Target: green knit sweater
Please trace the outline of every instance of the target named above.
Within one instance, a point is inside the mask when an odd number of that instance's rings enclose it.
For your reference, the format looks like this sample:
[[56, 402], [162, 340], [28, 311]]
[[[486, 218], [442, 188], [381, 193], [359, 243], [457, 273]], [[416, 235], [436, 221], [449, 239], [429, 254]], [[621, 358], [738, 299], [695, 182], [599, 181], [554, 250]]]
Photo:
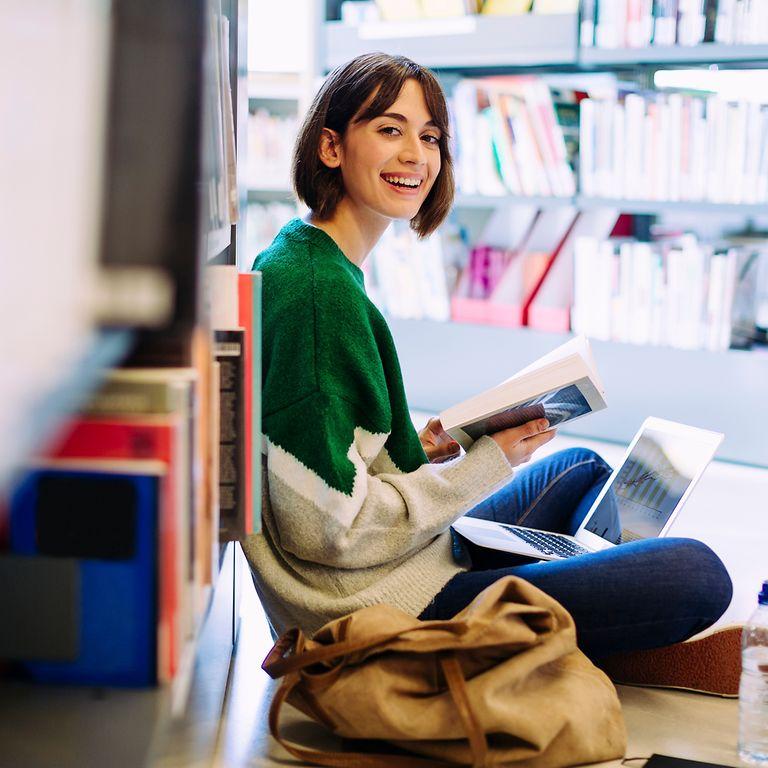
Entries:
[[411, 422], [395, 347], [387, 323], [365, 293], [363, 274], [323, 231], [295, 218], [282, 229], [271, 246], [253, 264], [263, 274], [263, 447], [264, 469], [263, 532], [243, 542], [264, 607], [278, 631], [297, 624], [310, 634], [327, 621], [369, 604], [389, 602], [417, 615], [450, 578], [468, 566], [455, 557], [449, 527], [452, 522], [511, 478], [512, 470], [498, 446], [488, 438], [480, 439], [464, 457], [441, 465], [430, 465]]

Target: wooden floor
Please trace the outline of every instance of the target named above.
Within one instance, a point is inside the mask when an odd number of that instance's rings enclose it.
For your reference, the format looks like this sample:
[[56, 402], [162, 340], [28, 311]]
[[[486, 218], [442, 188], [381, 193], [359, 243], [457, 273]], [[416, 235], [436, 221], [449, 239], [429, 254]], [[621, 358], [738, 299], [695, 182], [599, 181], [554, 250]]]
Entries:
[[[653, 752], [733, 766], [739, 765], [736, 753], [737, 701], [685, 692], [618, 686], [630, 739], [626, 757], [649, 757]], [[221, 768], [272, 767], [299, 764], [269, 736], [267, 721], [269, 704], [276, 685], [259, 667], [271, 644], [265, 621], [254, 592], [245, 597], [241, 635], [230, 684], [230, 693], [221, 732], [216, 767]], [[290, 739], [312, 748], [339, 749], [340, 743], [293, 708], [286, 706], [282, 732]], [[620, 766], [620, 761], [616, 761], [608, 765]], [[642, 761], [631, 765], [640, 766]]]
[[[768, 578], [768, 568], [762, 555], [768, 548], [768, 527], [765, 523], [763, 494], [768, 485], [768, 471], [729, 464], [712, 463], [675, 525], [673, 535], [694, 535], [712, 546], [729, 568], [736, 587], [733, 603], [720, 623], [743, 620], [755, 604], [757, 588], [762, 578]], [[738, 701], [678, 691], [619, 686], [619, 690], [629, 734], [628, 757], [649, 757], [653, 752], [734, 766], [739, 765], [736, 750]], [[275, 685], [259, 667], [272, 643], [262, 611], [254, 592], [247, 590], [242, 603], [243, 618], [237, 653], [232, 670], [228, 700], [220, 734], [216, 766], [220, 768], [271, 767], [297, 764], [269, 735], [267, 721], [268, 707]], [[338, 742], [295, 710], [286, 707], [283, 732], [291, 739], [315, 748], [338, 748]], [[577, 444], [595, 448], [611, 463], [620, 459], [624, 447], [559, 437], [546, 447], [549, 452]]]

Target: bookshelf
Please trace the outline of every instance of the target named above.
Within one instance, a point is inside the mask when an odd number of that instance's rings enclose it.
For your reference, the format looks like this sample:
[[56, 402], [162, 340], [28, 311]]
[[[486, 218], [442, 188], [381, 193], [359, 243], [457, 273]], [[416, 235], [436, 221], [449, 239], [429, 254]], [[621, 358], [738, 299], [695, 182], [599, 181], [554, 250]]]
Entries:
[[[15, 473], [66, 417], [77, 411], [100, 384], [107, 369], [126, 362], [161, 367], [189, 366], [178, 354], [205, 322], [201, 273], [206, 262], [236, 263], [238, 248], [246, 249], [244, 226], [206, 226], [206, 147], [202, 140], [205, 84], [212, 75], [205, 53], [211, 15], [229, 19], [229, 62], [235, 141], [237, 146], [239, 215], [244, 216], [247, 195], [244, 178], [247, 95], [245, 53], [248, 0], [168, 0], [160, 10], [152, 0], [116, 0], [109, 9], [88, 3], [65, 11], [14, 8], [0, 36], [9, 61], [27, 51], [13, 66], [30, 66], [30, 76], [18, 80], [30, 94], [53, 92], [48, 99], [33, 99], [48, 116], [22, 115], [23, 130], [29, 132], [28, 119], [45, 127], [28, 139], [34, 162], [24, 156], [28, 146], [21, 142], [19, 175], [36, 183], [37, 168], [58, 188], [78, 191], [66, 197], [79, 201], [82, 209], [27, 204], [39, 230], [52, 230], [50, 244], [23, 218], [18, 219], [23, 231], [13, 247], [28, 256], [23, 270], [3, 271], [0, 309], [4, 342], [11, 336], [8, 353], [18, 376], [0, 386], [0, 391], [18, 404], [12, 420], [0, 417], [0, 495], [8, 491]], [[183, 636], [177, 673], [170, 682], [150, 689], [36, 684], [16, 676], [0, 678], [0, 761], [3, 765], [72, 768], [88, 765], [133, 766], [213, 766], [233, 650], [237, 638], [239, 596], [251, 578], [238, 543], [212, 544], [215, 579], [200, 591], [194, 630]], [[16, 588], [12, 557], [0, 552], [1, 602], [5, 610]], [[6, 609], [0, 627], [0, 647], [15, 660], [14, 618]], [[171, 300], [163, 311], [146, 311], [158, 278]], [[4, 37], [18, 26], [21, 50], [15, 50]], [[105, 288], [116, 291], [121, 307], [106, 307]], [[7, 546], [7, 519], [0, 509], [0, 541]], [[12, 298], [21, 307], [28, 303], [31, 313], [14, 318]], [[92, 168], [81, 161], [104, 154], [104, 167]], [[83, 126], [72, 126], [63, 115], [82, 116]], [[82, 140], [81, 154], [65, 151]], [[57, 340], [61, 328], [69, 340], [66, 345]], [[35, 604], [22, 610], [26, 614], [40, 612]], [[85, 94], [93, 92], [93, 104], [85, 104]], [[74, 220], [81, 230], [62, 226]], [[30, 394], [22, 403], [25, 380]]]
[[[367, 51], [380, 50], [407, 56], [438, 71], [448, 87], [458, 76], [477, 77], [489, 74], [587, 74], [641, 69], [642, 77], [649, 78], [655, 68], [711, 65], [739, 69], [768, 65], [768, 45], [704, 43], [693, 46], [653, 46], [637, 49], [603, 49], [578, 45], [578, 16], [537, 17], [531, 14], [521, 16], [418, 21], [398, 24], [392, 22], [346, 27], [339, 21], [327, 21], [321, 35], [324, 71]], [[756, 413], [766, 413], [764, 394], [756, 383], [768, 377], [768, 354], [764, 351], [712, 352], [595, 341], [595, 353], [604, 376], [610, 406], [607, 411], [572, 425], [573, 434], [611, 441], [628, 442], [644, 416], [651, 414], [725, 431], [727, 435], [719, 456], [729, 461], [768, 466], [768, 450], [753, 425]], [[406, 390], [412, 407], [435, 412], [495, 384], [565, 340], [568, 336], [523, 328], [507, 328], [452, 322], [389, 318], [402, 363]], [[766, 205], [684, 201], [617, 199], [577, 194], [565, 197], [490, 196], [458, 193], [455, 205], [459, 222], [472, 231], [483, 217], [500, 208], [533, 207], [549, 212], [571, 205], [580, 211], [612, 210], [643, 217], [644, 226], [654, 217], [679, 214], [697, 218], [703, 224], [740, 220], [765, 224], [768, 209]], [[450, 376], [435, 376], [434, 371], [451, 371]]]
[[601, 198], [579, 195], [564, 197], [521, 196], [511, 195], [495, 196], [458, 194], [455, 203], [456, 208], [485, 210], [509, 205], [532, 206], [542, 209], [554, 208], [572, 205], [582, 210], [601, 208], [614, 208], [624, 213], [642, 215], [658, 215], [677, 212], [690, 212], [713, 216], [739, 216], [747, 218], [767, 215], [768, 211], [766, 204], [750, 204], [718, 203], [706, 201], [633, 200], [621, 198]]
[[322, 32], [323, 65], [326, 71], [367, 51], [383, 50], [390, 54], [408, 56], [424, 65], [441, 70], [461, 70], [525, 68], [571, 68], [577, 65], [577, 16], [573, 14], [541, 15], [527, 14], [519, 16], [478, 16], [405, 22], [383, 22], [352, 27], [334, 21], [326, 23]]
[[733, 45], [714, 43], [703, 43], [695, 46], [653, 46], [635, 49], [606, 49], [594, 47], [583, 47], [579, 49], [577, 64], [581, 67], [586, 68], [598, 67], [612, 69], [634, 68], [639, 65], [648, 66], [657, 66], [695, 64], [731, 64], [746, 65], [763, 64], [768, 62], [768, 44], [739, 44]]

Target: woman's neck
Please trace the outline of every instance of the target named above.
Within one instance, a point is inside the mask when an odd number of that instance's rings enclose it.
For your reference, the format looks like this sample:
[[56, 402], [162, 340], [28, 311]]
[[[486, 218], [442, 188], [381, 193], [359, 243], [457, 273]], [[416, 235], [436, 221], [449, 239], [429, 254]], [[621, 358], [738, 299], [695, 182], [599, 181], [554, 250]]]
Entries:
[[348, 259], [361, 268], [364, 261], [390, 223], [388, 219], [372, 212], [363, 212], [354, 209], [348, 198], [342, 198], [331, 218], [324, 220], [317, 219], [311, 212], [306, 218], [307, 222], [320, 229], [330, 236]]

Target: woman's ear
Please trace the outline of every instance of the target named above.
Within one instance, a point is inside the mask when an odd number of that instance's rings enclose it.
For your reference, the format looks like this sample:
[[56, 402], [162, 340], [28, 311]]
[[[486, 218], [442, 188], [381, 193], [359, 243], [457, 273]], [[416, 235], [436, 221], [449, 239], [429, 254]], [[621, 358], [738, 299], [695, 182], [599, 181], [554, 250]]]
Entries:
[[341, 163], [341, 138], [339, 133], [333, 129], [323, 128], [320, 137], [318, 151], [318, 155], [321, 161], [329, 168], [338, 168]]

